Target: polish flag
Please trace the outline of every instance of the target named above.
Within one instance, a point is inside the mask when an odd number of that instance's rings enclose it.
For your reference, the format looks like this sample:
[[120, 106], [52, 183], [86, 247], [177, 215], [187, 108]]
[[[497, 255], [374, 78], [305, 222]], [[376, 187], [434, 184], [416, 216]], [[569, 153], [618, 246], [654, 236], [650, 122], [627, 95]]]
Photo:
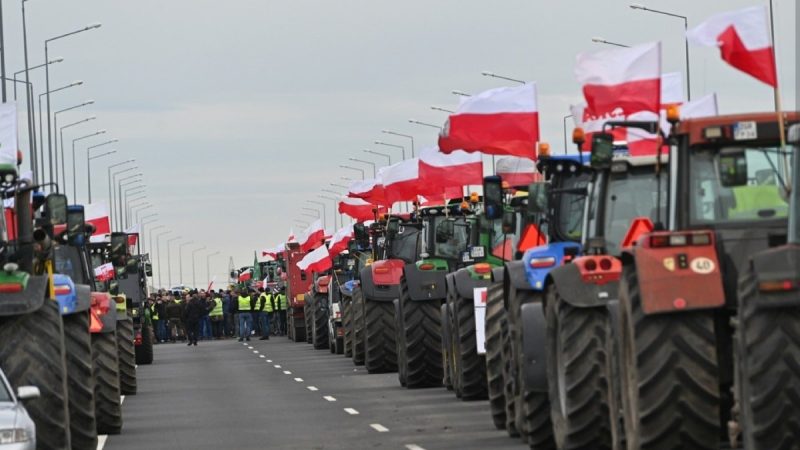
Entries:
[[128, 236], [128, 246], [135, 246], [139, 236], [141, 232], [140, 224], [135, 224], [124, 231]]
[[314, 249], [322, 244], [325, 233], [320, 218], [311, 224], [308, 228], [304, 230], [298, 238], [297, 241], [300, 245], [301, 251], [308, 251]]
[[106, 263], [99, 266], [94, 269], [94, 273], [96, 280], [103, 282], [113, 279], [115, 274], [115, 271], [112, 263]]
[[442, 195], [426, 195], [422, 194], [418, 196], [419, 205], [423, 207], [438, 206], [442, 206], [446, 205], [448, 199], [457, 199], [462, 198], [464, 194], [461, 188], [457, 187], [453, 188], [446, 188]]
[[313, 273], [318, 272], [323, 272], [332, 268], [332, 260], [330, 255], [326, 246], [323, 245], [305, 255], [301, 260], [297, 262], [297, 267], [301, 270]]
[[360, 198], [370, 203], [375, 204], [385, 205], [386, 201], [384, 189], [380, 179], [366, 179], [364, 180], [356, 180], [352, 182], [348, 188], [348, 196], [354, 198]]
[[103, 202], [98, 202], [85, 205], [84, 208], [85, 220], [87, 224], [91, 224], [96, 228], [90, 239], [93, 242], [100, 242], [105, 241], [110, 234], [111, 230], [107, 205]]
[[277, 258], [277, 247], [275, 248], [265, 248], [261, 250], [260, 255], [261, 253], [261, 258], [270, 258], [273, 260]]
[[[666, 118], [666, 109], [672, 106], [681, 106], [685, 101], [682, 78], [682, 74], [678, 72], [662, 73], [661, 84], [661, 107], [659, 113], [659, 119], [661, 123], [661, 129], [664, 135], [668, 135], [671, 127]], [[658, 135], [648, 133], [643, 130], [635, 128], [629, 128], [625, 130], [626, 132], [626, 139], [628, 147], [628, 153], [632, 156], [656, 155], [658, 146], [660, 139]], [[627, 118], [631, 120], [655, 120], [655, 116], [650, 112], [635, 113]]]
[[290, 229], [289, 234], [287, 238], [287, 243], [297, 242], [296, 241], [296, 237], [292, 227]]
[[513, 187], [518, 186], [527, 186], [534, 182], [541, 180], [542, 176], [537, 171], [534, 161], [528, 158], [510, 157], [497, 158], [496, 165], [496, 174], [500, 176], [503, 182], [507, 182], [509, 186]]
[[252, 269], [248, 269], [239, 274], [238, 278], [238, 282], [242, 283], [248, 281], [252, 278]]
[[732, 66], [750, 75], [774, 88], [777, 88], [777, 75], [774, 51], [770, 37], [767, 9], [765, 5], [749, 7], [739, 10], [717, 14], [712, 16], [702, 23], [687, 32], [687, 39], [695, 45], [714, 47], [719, 47], [722, 59]]
[[586, 111], [590, 116], [602, 119], [621, 116], [626, 117], [646, 111], [658, 114], [661, 104], [661, 43], [649, 43], [627, 48], [602, 50], [594, 53], [580, 53], [577, 57], [575, 74], [582, 87], [583, 93], [587, 104]]
[[446, 154], [441, 152], [435, 146], [421, 150], [419, 160], [419, 176], [422, 192], [429, 194], [443, 192], [445, 188], [460, 187], [467, 185], [481, 185], [483, 178], [483, 166], [481, 153], [469, 153], [459, 150]]
[[331, 259], [347, 249], [349, 241], [353, 238], [354, 234], [352, 225], [348, 225], [343, 227], [336, 232], [331, 239], [328, 251]]
[[536, 84], [531, 82], [518, 87], [507, 87], [492, 89], [473, 96], [463, 98], [455, 114], [451, 114], [439, 138], [438, 144], [442, 152], [449, 153], [459, 149], [469, 152], [482, 152], [488, 154], [510, 155], [535, 158], [535, 146], [539, 139], [539, 121]]
[[412, 158], [380, 169], [379, 176], [384, 187], [385, 196], [388, 204], [390, 205], [400, 201], [416, 200], [416, 196], [420, 191], [419, 166], [419, 158]]
[[374, 220], [376, 208], [378, 214], [387, 212], [387, 208], [384, 206], [375, 205], [359, 198], [342, 197], [338, 204], [338, 212], [341, 214], [345, 214], [357, 221]]

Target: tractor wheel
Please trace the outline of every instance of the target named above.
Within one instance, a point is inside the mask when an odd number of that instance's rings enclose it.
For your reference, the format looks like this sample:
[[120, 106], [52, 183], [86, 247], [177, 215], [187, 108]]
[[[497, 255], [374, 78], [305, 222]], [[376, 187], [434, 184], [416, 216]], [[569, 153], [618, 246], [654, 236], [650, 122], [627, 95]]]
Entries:
[[12, 386], [29, 385], [37, 386], [41, 393], [40, 397], [26, 402], [25, 407], [36, 425], [36, 437], [38, 446], [42, 448], [65, 449], [70, 448], [70, 422], [69, 417], [67, 377], [62, 319], [56, 301], [45, 300], [44, 305], [38, 310], [29, 314], [0, 317], [0, 364]]
[[441, 349], [443, 373], [442, 384], [449, 390], [453, 390], [452, 378], [451, 375], [450, 352], [451, 341], [450, 324], [447, 304], [445, 303], [441, 305], [440, 309], [441, 331]]
[[343, 355], [344, 353], [344, 337], [342, 336], [337, 336], [335, 339], [335, 354]]
[[520, 435], [516, 427], [516, 411], [514, 375], [516, 364], [513, 360], [511, 347], [511, 343], [508, 323], [507, 312], [505, 312], [505, 327], [501, 331], [501, 342], [502, 340], [501, 352], [503, 376], [503, 387], [505, 403], [506, 430], [509, 436], [513, 438], [519, 437]]
[[719, 447], [720, 417], [720, 394], [718, 384], [718, 366], [713, 312], [707, 311], [694, 311], [646, 316], [643, 312], [637, 274], [633, 265], [624, 265], [620, 288], [621, 354], [622, 401], [624, 412], [626, 441], [629, 448], [654, 449], [693, 448], [715, 448]]
[[313, 308], [316, 301], [316, 296], [308, 296], [306, 302], [305, 300], [304, 305], [303, 312], [304, 310], [305, 332], [305, 341], [309, 344], [313, 344], [314, 323], [313, 316]]
[[68, 392], [71, 442], [73, 448], [97, 448], [97, 432], [96, 428], [94, 390], [95, 384], [92, 374], [92, 355], [89, 311], [87, 310], [62, 317], [64, 329], [64, 336], [68, 382]]
[[122, 395], [135, 395], [137, 391], [136, 364], [135, 360], [133, 320], [130, 317], [122, 320], [117, 320], [117, 338], [119, 357], [118, 355], [119, 365], [120, 389]]
[[488, 287], [485, 328], [486, 344], [487, 385], [492, 421], [497, 429], [506, 429], [506, 404], [504, 388], [502, 348], [502, 335], [506, 325], [505, 312], [503, 302], [503, 286], [499, 282]]
[[155, 341], [155, 338], [152, 325], [143, 322], [141, 329], [142, 340], [140, 345], [135, 347], [136, 360], [136, 364], [141, 365], [145, 365], [152, 364], [153, 360], [153, 345]]
[[365, 298], [364, 304], [365, 316], [365, 365], [368, 373], [380, 373], [393, 372], [397, 370], [397, 357], [396, 350], [394, 311], [392, 303], [373, 301]]
[[755, 307], [758, 302], [757, 281], [754, 272], [750, 268], [739, 281], [739, 292], [738, 325], [735, 338], [737, 371], [736, 390], [740, 413], [740, 424], [744, 449], [791, 449], [800, 441], [800, 411], [797, 403], [800, 398], [800, 307], [761, 309]]
[[287, 323], [286, 336], [290, 341], [295, 342], [294, 331], [293, 321], [291, 313], [291, 309], [290, 309], [286, 311], [287, 315]]
[[95, 387], [95, 415], [97, 423], [97, 433], [102, 434], [120, 434], [122, 426], [121, 395], [120, 386], [119, 364], [116, 331], [106, 333], [96, 333], [92, 336], [93, 374], [96, 382]]
[[610, 387], [611, 377], [610, 344], [607, 340], [611, 324], [606, 307], [582, 308], [574, 307], [561, 298], [555, 285], [550, 285], [547, 294], [546, 318], [547, 322], [547, 379], [549, 387], [549, 397], [555, 442], [559, 449], [571, 449], [594, 448], [600, 450], [614, 448], [611, 421], [611, 411], [616, 411]]
[[407, 387], [407, 380], [408, 364], [406, 351], [406, 343], [403, 322], [403, 311], [401, 307], [401, 299], [395, 299], [393, 302], [396, 337], [396, 347], [398, 367], [398, 380], [401, 386]]
[[434, 300], [418, 301], [411, 301], [406, 297], [401, 297], [400, 301], [406, 302], [402, 307], [403, 316], [405, 354], [407, 366], [407, 382], [409, 388], [434, 387], [442, 386], [443, 374], [441, 348], [441, 318], [439, 301]]
[[510, 349], [509, 362], [510, 380], [513, 391], [512, 397], [515, 429], [523, 441], [536, 448], [555, 448], [548, 395], [546, 392], [537, 392], [526, 388], [523, 381], [524, 375], [524, 357], [522, 351], [522, 333], [521, 308], [523, 304], [542, 301], [541, 294], [531, 291], [519, 291], [509, 286], [508, 299], [508, 309], [507, 313]]
[[343, 309], [342, 319], [344, 331], [343, 346], [343, 352], [345, 357], [352, 357], [353, 351], [353, 302], [351, 297], [344, 296], [342, 299]]
[[481, 400], [487, 398], [486, 364], [485, 356], [477, 353], [476, 329], [474, 313], [474, 305], [472, 300], [463, 298], [456, 294], [454, 301], [455, 325], [453, 329], [457, 334], [454, 344], [457, 348], [456, 375], [461, 393], [462, 400]]
[[314, 349], [324, 349], [329, 348], [330, 344], [329, 339], [328, 320], [328, 316], [325, 311], [325, 307], [326, 299], [323, 294], [318, 294], [314, 296], [313, 303], [311, 306], [311, 312], [310, 316], [312, 324], [312, 341]]
[[364, 340], [365, 330], [364, 305], [364, 299], [361, 291], [355, 291], [352, 300], [352, 339], [352, 360], [355, 365], [365, 365], [365, 344]]
[[461, 358], [459, 353], [460, 347], [458, 344], [459, 340], [458, 327], [458, 323], [455, 316], [454, 305], [454, 301], [451, 297], [447, 305], [447, 312], [450, 325], [449, 330], [449, 346], [448, 351], [449, 357], [451, 384], [452, 382], [453, 390], [457, 398], [461, 398], [463, 393], [461, 388], [459, 375]]

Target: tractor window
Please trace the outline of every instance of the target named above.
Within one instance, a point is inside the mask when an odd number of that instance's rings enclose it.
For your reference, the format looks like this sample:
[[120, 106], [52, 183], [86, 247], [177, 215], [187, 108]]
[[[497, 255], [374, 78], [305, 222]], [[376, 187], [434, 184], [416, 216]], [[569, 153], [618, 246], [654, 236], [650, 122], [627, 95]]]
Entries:
[[745, 156], [747, 164], [747, 181], [746, 185], [727, 187], [722, 185], [719, 176], [719, 151], [703, 150], [693, 151], [689, 165], [690, 177], [690, 216], [692, 224], [699, 224], [715, 222], [731, 222], [760, 221], [788, 217], [788, 197], [783, 187], [786, 175], [787, 167], [783, 152], [774, 147], [745, 148]]
[[[435, 245], [433, 255], [447, 259], [461, 259], [461, 253], [467, 249], [469, 240], [469, 229], [464, 218], [457, 218], [455, 224], [453, 237], [446, 242], [438, 243], [434, 242]], [[443, 216], [437, 216], [434, 221], [434, 224], [431, 232], [434, 233], [439, 224], [447, 219]]]
[[[586, 196], [581, 194], [570, 193], [557, 194], [556, 231], [562, 238], [574, 241], [580, 241], [582, 232], [582, 225], [585, 201]], [[591, 178], [590, 173], [584, 171], [580, 175], [568, 176], [563, 179], [559, 189], [586, 188]]]
[[620, 246], [631, 224], [632, 220], [638, 217], [648, 217], [654, 224], [660, 215], [662, 222], [665, 218], [667, 194], [667, 176], [660, 176], [661, 191], [660, 202], [661, 200], [660, 212], [656, 207], [658, 196], [658, 179], [654, 173], [654, 165], [645, 167], [631, 167], [627, 173], [617, 174], [612, 174], [606, 192], [605, 219], [604, 223], [606, 246], [608, 253], [612, 255], [620, 255]]
[[397, 235], [391, 240], [390, 257], [400, 259], [408, 263], [412, 263], [417, 259], [420, 232], [417, 228], [401, 226]]
[[59, 245], [55, 247], [55, 272], [69, 276], [74, 282], [81, 283], [84, 278], [81, 268], [81, 260], [79, 252], [75, 247]]
[[502, 219], [491, 220], [491, 239], [489, 251], [494, 256], [501, 259], [508, 260], [512, 259], [519, 243], [519, 240], [523, 226], [523, 214], [518, 211], [514, 213], [517, 216], [516, 221], [517, 227], [513, 234], [504, 235], [502, 227]]
[[11, 400], [11, 396], [5, 382], [0, 377], [0, 402], [10, 402]]

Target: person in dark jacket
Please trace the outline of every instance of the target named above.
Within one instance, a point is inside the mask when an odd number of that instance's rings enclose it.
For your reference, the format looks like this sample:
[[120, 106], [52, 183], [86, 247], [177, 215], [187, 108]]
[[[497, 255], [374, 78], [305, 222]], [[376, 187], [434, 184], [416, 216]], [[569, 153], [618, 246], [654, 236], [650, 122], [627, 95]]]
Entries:
[[186, 294], [185, 299], [186, 305], [184, 310], [184, 314], [183, 318], [187, 333], [188, 343], [187, 345], [191, 346], [192, 345], [197, 346], [198, 337], [201, 319], [209, 312], [208, 305], [203, 299], [196, 295], [191, 295]]
[[167, 299], [165, 309], [166, 315], [168, 322], [168, 333], [170, 342], [175, 342], [177, 338], [181, 338], [185, 337], [184, 325], [182, 320], [184, 309], [183, 303], [178, 299], [176, 299], [170, 294]]

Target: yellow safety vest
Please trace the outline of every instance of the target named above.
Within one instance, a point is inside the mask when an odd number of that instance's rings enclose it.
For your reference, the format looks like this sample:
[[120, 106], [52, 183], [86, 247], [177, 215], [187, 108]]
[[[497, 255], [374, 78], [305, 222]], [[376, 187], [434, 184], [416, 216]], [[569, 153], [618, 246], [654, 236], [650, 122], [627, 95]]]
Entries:
[[277, 297], [276, 301], [276, 305], [280, 311], [289, 309], [288, 308], [288, 304], [286, 295], [282, 294], [278, 294]]
[[152, 304], [150, 307], [151, 315], [151, 319], [154, 320], [159, 320], [159, 316], [157, 311], [156, 304]]
[[272, 302], [273, 298], [272, 294], [261, 294], [264, 299], [264, 311], [269, 313], [273, 312], [273, 307]]
[[239, 296], [238, 299], [238, 308], [239, 312], [248, 311], [252, 311], [251, 300], [250, 296], [245, 297]]
[[221, 299], [220, 298], [216, 298], [214, 299], [215, 305], [214, 307], [209, 314], [209, 316], [222, 316], [223, 314], [223, 304]]

